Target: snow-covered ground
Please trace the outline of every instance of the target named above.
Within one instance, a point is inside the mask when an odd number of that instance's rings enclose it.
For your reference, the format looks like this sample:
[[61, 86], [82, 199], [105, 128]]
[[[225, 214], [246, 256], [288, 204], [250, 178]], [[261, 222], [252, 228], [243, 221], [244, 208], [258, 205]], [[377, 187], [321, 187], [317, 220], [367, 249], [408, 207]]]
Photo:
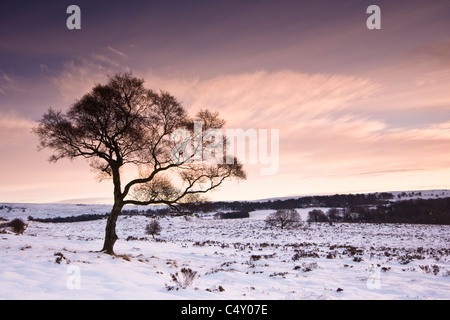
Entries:
[[[106, 220], [69, 223], [45, 223], [26, 221], [28, 216], [39, 218], [97, 213], [105, 214], [111, 206], [99, 205], [23, 204], [0, 204], [0, 216], [9, 220], [19, 217], [29, 225], [22, 236], [9, 233], [0, 234], [0, 299], [278, 299], [450, 299], [450, 226], [390, 224], [304, 223], [299, 228], [286, 230], [265, 227], [264, 219], [272, 210], [251, 211], [249, 219], [215, 220], [208, 217], [166, 217], [158, 219], [163, 229], [156, 241], [144, 233], [149, 219], [143, 216], [120, 216], [117, 225], [118, 240], [115, 247], [116, 257], [100, 253]], [[182, 268], [197, 272], [193, 282], [183, 289], [173, 281], [172, 274], [182, 281]], [[309, 209], [299, 210], [304, 220]]]

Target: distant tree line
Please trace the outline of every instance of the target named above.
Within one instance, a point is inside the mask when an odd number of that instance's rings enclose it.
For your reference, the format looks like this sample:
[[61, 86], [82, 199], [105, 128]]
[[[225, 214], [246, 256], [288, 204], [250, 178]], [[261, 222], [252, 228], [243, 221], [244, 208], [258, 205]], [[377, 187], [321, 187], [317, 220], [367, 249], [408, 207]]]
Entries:
[[306, 196], [297, 198], [262, 201], [237, 201], [227, 202], [223, 201], [213, 202], [207, 202], [199, 203], [195, 205], [191, 205], [191, 210], [198, 212], [213, 212], [230, 210], [231, 211], [236, 211], [249, 212], [257, 210], [264, 210], [273, 209], [271, 210], [298, 208], [319, 207], [335, 207], [339, 208], [351, 206], [374, 205], [379, 205], [388, 204], [390, 200], [394, 199], [394, 195], [391, 193], [375, 193], [371, 194], [348, 194], [336, 195], [314, 196]]
[[360, 210], [360, 215], [364, 220], [369, 222], [373, 221], [377, 222], [379, 221], [395, 223], [408, 223], [431, 224], [450, 224], [450, 198], [440, 198], [436, 199], [418, 199], [406, 200], [395, 202], [387, 206], [378, 206], [376, 209]]
[[332, 208], [325, 212], [319, 209], [311, 210], [308, 214], [308, 222], [361, 222], [384, 223], [400, 223], [423, 224], [441, 224], [450, 225], [450, 198], [440, 198], [438, 199], [415, 199], [393, 202], [385, 205], [369, 206], [360, 205], [356, 206], [347, 206], [343, 208]]
[[171, 211], [169, 207], [165, 207], [156, 209], [149, 208], [144, 210], [132, 209], [124, 209], [121, 211], [121, 215], [142, 215], [150, 217], [161, 216], [169, 215]]
[[[450, 198], [416, 199], [391, 201], [395, 198], [392, 193], [374, 193], [372, 194], [357, 194], [318, 196], [307, 196], [299, 198], [262, 201], [205, 202], [197, 203], [190, 203], [185, 213], [204, 213], [229, 211], [234, 213], [228, 216], [224, 215], [216, 218], [243, 218], [248, 217], [248, 213], [257, 210], [285, 210], [295, 208], [328, 208], [328, 210], [315, 209], [310, 211], [308, 215], [308, 221], [313, 222], [363, 222], [388, 223], [450, 224]], [[108, 214], [85, 214], [77, 216], [46, 218], [35, 218], [29, 216], [28, 220], [43, 222], [71, 222], [86, 221], [106, 218]], [[149, 208], [144, 210], [130, 209], [122, 210], [122, 215], [143, 215], [153, 217], [168, 215], [172, 212], [169, 207], [159, 207], [155, 209]]]
[[[288, 210], [294, 208], [330, 208], [326, 210], [314, 209], [308, 214], [308, 221], [313, 222], [363, 222], [386, 223], [408, 223], [431, 224], [450, 224], [450, 198], [416, 199], [393, 201], [395, 197], [393, 193], [383, 192], [382, 193], [326, 195], [322, 196], [308, 196], [297, 198], [262, 201], [229, 201], [190, 203], [188, 211], [199, 213], [219, 212], [229, 211], [246, 213], [258, 210]], [[141, 214], [153, 216], [170, 214], [170, 208], [162, 208], [158, 209], [148, 209], [144, 211], [132, 210], [124, 210], [122, 214]], [[405, 194], [398, 194], [402, 197], [413, 196], [422, 196], [420, 192]]]
[[62, 223], [77, 222], [90, 221], [103, 219], [108, 217], [108, 214], [84, 214], [75, 216], [60, 217], [60, 216], [49, 218], [35, 218], [31, 216], [28, 216], [28, 220], [31, 221], [41, 222], [46, 223]]

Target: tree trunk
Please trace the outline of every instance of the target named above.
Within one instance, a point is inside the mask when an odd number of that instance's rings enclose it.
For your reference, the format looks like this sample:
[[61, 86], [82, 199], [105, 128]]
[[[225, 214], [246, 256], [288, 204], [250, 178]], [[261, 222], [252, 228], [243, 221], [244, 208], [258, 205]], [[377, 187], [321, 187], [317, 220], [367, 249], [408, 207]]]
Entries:
[[113, 208], [108, 218], [105, 230], [105, 236], [103, 248], [101, 251], [103, 251], [108, 254], [114, 254], [114, 249], [113, 251], [114, 245], [115, 243], [118, 238], [115, 228], [116, 228], [116, 222], [118, 217], [121, 212], [123, 205], [119, 204], [114, 204]]
[[111, 166], [113, 175], [114, 191], [114, 204], [111, 212], [108, 218], [105, 230], [105, 236], [103, 249], [101, 250], [108, 254], [114, 254], [114, 245], [118, 237], [115, 230], [116, 228], [116, 223], [118, 216], [119, 216], [124, 205], [123, 202], [123, 196], [121, 192], [121, 184], [120, 179], [119, 166], [112, 164]]

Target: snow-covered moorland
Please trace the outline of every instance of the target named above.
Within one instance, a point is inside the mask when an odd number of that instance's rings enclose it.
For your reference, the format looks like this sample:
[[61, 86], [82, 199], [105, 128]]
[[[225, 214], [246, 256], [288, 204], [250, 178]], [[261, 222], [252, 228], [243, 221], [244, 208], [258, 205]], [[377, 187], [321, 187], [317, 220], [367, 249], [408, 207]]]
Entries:
[[215, 220], [210, 217], [164, 217], [159, 219], [163, 231], [155, 239], [145, 233], [145, 226], [151, 221], [145, 216], [121, 216], [117, 224], [119, 238], [115, 247], [116, 257], [100, 253], [106, 220], [65, 223], [45, 223], [27, 220], [28, 216], [39, 218], [85, 214], [103, 214], [109, 212], [110, 206], [96, 205], [16, 204], [0, 204], [0, 217], [9, 220], [21, 217], [28, 225], [22, 236], [7, 231], [0, 234], [0, 299], [313, 299], [450, 299], [450, 226], [432, 225], [329, 223], [305, 223], [305, 216], [310, 209], [298, 209], [304, 221], [300, 227], [293, 229], [266, 228], [264, 219], [272, 210], [251, 211], [249, 219]]

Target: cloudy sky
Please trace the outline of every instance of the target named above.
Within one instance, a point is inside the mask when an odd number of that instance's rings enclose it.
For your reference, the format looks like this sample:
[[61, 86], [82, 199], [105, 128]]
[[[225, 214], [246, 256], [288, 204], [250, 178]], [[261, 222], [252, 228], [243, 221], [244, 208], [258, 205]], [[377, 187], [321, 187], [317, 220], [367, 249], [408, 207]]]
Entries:
[[[261, 164], [247, 164], [248, 180], [238, 183], [230, 182], [210, 195], [211, 200], [248, 200], [291, 195], [450, 188], [450, 2], [446, 0], [419, 1], [413, 0], [384, 1], [380, 0], [254, 1], [207, 0], [201, 1], [29, 1], [18, 0], [3, 4], [0, 15], [0, 202], [54, 202], [72, 199], [111, 199], [112, 185], [109, 181], [98, 182], [84, 160], [62, 160], [55, 164], [47, 162], [50, 151], [37, 152], [37, 139], [30, 131], [49, 107], [65, 110], [97, 83], [106, 82], [108, 75], [131, 70], [134, 75], [144, 78], [146, 87], [167, 90], [177, 97], [190, 113], [206, 108], [220, 112], [230, 129], [279, 129], [279, 169], [276, 175], [260, 175]], [[368, 30], [366, 7], [376, 3], [381, 9], [381, 30]], [[68, 30], [66, 8], [75, 3], [81, 8], [81, 30]]]

